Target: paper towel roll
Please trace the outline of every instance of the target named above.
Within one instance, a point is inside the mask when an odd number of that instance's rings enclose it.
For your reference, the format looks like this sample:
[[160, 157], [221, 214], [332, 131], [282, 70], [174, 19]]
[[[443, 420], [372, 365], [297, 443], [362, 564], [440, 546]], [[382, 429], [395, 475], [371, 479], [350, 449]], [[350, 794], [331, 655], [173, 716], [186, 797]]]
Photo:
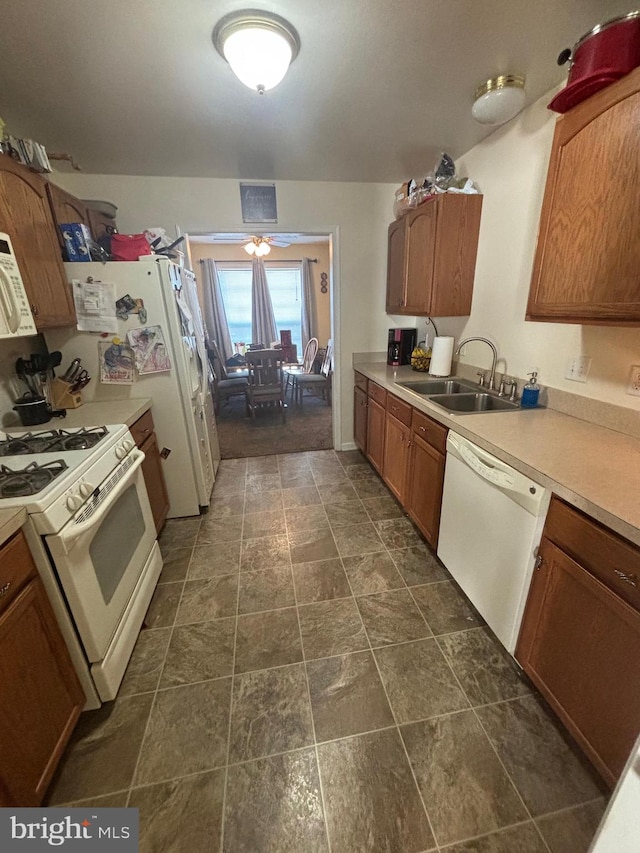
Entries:
[[434, 339], [429, 370], [429, 374], [442, 377], [450, 375], [452, 361], [454, 338], [450, 336], [437, 336]]

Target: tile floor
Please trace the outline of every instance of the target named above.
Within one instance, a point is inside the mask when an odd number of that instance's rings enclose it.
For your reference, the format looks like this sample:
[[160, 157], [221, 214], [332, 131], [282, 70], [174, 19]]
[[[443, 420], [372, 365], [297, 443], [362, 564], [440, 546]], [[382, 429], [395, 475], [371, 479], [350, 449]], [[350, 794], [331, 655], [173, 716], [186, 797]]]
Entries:
[[82, 718], [51, 789], [49, 803], [139, 807], [143, 853], [223, 851], [230, 853], [342, 853], [440, 850], [449, 853], [585, 853], [604, 808], [604, 790], [378, 478], [358, 452], [316, 452], [223, 461], [207, 517], [170, 521], [162, 535], [163, 572], [117, 700]]

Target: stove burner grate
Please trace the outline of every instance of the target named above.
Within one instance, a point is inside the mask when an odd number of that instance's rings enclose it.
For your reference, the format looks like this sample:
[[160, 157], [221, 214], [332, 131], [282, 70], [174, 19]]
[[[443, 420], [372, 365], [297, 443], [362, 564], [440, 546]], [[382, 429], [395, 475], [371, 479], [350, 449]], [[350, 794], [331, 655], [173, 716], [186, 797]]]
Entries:
[[83, 428], [74, 431], [66, 430], [50, 430], [11, 435], [7, 433], [5, 440], [0, 441], [0, 456], [29, 455], [40, 453], [57, 452], [90, 449], [98, 443], [108, 432], [106, 426]]
[[5, 465], [0, 465], [0, 498], [11, 498], [35, 495], [41, 491], [67, 469], [67, 464], [62, 460], [56, 460], [43, 464], [39, 464], [34, 461], [21, 470], [14, 470]]

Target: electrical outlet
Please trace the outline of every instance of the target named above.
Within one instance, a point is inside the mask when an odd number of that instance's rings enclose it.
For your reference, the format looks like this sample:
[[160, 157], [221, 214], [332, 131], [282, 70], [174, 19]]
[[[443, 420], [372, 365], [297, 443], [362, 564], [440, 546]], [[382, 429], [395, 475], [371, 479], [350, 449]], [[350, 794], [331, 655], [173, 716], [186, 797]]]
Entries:
[[570, 359], [567, 366], [567, 370], [565, 374], [565, 378], [572, 381], [586, 383], [591, 364], [591, 358], [586, 356], [581, 356]]
[[632, 365], [630, 369], [629, 378], [626, 391], [627, 394], [636, 396], [640, 396], [640, 365]]

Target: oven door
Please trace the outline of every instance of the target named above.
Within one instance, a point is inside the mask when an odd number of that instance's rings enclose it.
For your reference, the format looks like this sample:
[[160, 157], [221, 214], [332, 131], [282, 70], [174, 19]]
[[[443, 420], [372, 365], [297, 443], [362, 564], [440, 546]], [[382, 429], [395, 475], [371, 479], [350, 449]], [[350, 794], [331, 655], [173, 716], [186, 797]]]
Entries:
[[59, 533], [46, 536], [46, 542], [89, 661], [94, 662], [102, 660], [144, 567], [155, 540], [155, 528], [141, 468], [145, 454], [135, 448], [115, 469]]

